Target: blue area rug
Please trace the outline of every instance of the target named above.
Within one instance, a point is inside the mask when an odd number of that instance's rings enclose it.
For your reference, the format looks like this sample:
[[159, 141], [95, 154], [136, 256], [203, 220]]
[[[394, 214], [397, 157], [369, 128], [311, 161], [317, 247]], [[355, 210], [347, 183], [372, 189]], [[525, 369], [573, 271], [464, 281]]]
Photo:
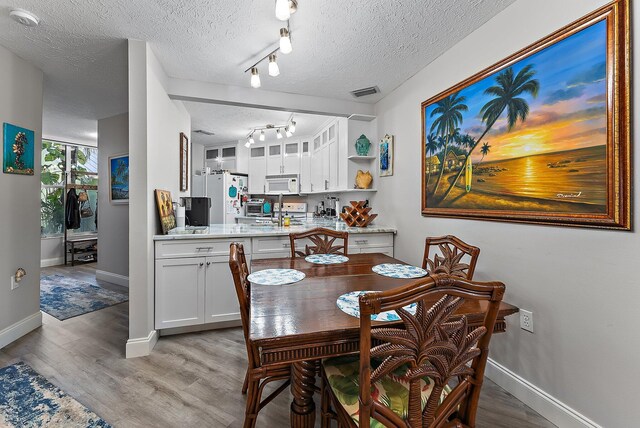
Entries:
[[41, 310], [58, 319], [63, 320], [98, 310], [128, 301], [128, 294], [112, 291], [93, 284], [60, 275], [42, 275], [40, 283], [40, 306]]
[[26, 364], [21, 362], [0, 369], [0, 427], [63, 427], [67, 428], [86, 427], [110, 427], [110, 425], [94, 413], [56, 387]]

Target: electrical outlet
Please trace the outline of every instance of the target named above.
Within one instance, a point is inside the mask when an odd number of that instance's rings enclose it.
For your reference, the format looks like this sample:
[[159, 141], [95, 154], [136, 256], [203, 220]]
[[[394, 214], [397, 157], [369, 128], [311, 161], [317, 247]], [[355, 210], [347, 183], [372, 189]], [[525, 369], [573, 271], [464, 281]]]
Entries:
[[521, 309], [520, 310], [520, 325], [521, 329], [528, 331], [532, 333], [534, 332], [533, 317], [533, 312]]
[[19, 287], [20, 285], [20, 283], [15, 281], [15, 276], [11, 276], [10, 278], [11, 286], [11, 290], [13, 290]]

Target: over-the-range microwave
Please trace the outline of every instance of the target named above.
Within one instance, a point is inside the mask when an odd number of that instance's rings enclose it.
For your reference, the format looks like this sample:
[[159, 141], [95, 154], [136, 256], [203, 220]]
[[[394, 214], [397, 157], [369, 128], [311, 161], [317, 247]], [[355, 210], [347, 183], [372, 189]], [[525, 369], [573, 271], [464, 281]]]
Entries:
[[269, 175], [265, 177], [265, 194], [272, 195], [285, 194], [299, 194], [300, 189], [299, 184], [299, 175], [295, 174], [282, 174], [280, 175]]

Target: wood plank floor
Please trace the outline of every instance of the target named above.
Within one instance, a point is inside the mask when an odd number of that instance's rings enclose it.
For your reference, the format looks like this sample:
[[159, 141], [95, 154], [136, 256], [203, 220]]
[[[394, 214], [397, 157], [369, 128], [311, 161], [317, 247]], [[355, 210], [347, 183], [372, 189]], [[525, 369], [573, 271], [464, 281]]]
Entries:
[[[240, 392], [246, 366], [245, 351], [241, 328], [237, 328], [162, 337], [150, 356], [128, 360], [124, 358], [126, 341], [128, 336], [128, 302], [63, 321], [44, 314], [42, 327], [0, 351], [0, 367], [22, 360], [63, 390], [95, 412], [115, 427], [242, 427], [245, 398]], [[553, 427], [555, 426], [496, 385], [487, 380], [483, 387], [478, 418], [478, 428]], [[288, 427], [290, 396], [284, 392], [259, 414], [258, 427]], [[95, 268], [92, 264], [74, 268], [43, 268], [43, 273], [50, 274], [57, 273], [95, 282]], [[110, 289], [123, 290], [120, 286], [99, 282]]]

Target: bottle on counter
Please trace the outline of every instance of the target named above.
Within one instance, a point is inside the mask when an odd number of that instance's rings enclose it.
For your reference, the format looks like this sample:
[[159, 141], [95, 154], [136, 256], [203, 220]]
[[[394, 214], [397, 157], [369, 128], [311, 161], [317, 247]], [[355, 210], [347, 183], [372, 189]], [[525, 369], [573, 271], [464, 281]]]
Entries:
[[290, 217], [288, 213], [285, 213], [285, 215], [283, 221], [283, 226], [285, 227], [289, 227], [290, 225]]

